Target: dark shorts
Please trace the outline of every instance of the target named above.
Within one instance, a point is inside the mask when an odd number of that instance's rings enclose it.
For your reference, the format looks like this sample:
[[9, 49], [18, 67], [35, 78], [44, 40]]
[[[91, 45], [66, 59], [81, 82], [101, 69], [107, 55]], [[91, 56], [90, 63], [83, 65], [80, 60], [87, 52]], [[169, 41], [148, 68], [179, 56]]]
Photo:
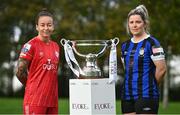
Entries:
[[122, 100], [121, 102], [121, 106], [122, 112], [123, 114], [127, 113], [131, 113], [135, 112], [137, 114], [157, 114], [158, 112], [159, 104], [159, 100], [157, 99], [139, 99], [137, 100]]

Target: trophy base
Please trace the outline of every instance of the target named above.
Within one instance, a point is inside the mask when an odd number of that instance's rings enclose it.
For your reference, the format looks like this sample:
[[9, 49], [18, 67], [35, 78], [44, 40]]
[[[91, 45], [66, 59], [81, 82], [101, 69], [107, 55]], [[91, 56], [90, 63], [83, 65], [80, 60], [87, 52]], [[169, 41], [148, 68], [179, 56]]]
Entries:
[[102, 79], [104, 77], [98, 76], [79, 76], [78, 79]]

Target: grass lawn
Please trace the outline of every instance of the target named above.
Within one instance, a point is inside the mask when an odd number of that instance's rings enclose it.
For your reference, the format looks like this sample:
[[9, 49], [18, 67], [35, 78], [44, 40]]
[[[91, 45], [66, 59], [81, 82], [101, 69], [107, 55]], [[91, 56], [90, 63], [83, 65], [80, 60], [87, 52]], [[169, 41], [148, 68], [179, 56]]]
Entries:
[[[23, 99], [21, 98], [0, 98], [0, 114], [21, 114], [22, 112], [22, 105]], [[160, 103], [159, 114], [180, 114], [180, 102], [170, 102], [167, 108], [165, 109], [162, 108], [162, 103]], [[69, 103], [68, 99], [59, 99], [59, 114], [69, 114]], [[121, 114], [120, 105], [120, 100], [117, 100], [116, 103], [116, 108], [117, 114]]]

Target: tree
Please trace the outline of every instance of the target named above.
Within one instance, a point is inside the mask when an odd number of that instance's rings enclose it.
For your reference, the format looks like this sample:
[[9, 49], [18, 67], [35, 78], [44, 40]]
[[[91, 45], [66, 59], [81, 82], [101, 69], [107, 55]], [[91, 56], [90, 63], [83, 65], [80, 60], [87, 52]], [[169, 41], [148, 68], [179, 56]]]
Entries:
[[[13, 71], [13, 67], [10, 69], [4, 69], [3, 66], [4, 62], [10, 63], [12, 59], [13, 60], [17, 60], [22, 44], [26, 42], [30, 39], [36, 34], [35, 25], [35, 17], [38, 12], [44, 7], [48, 8], [50, 11], [54, 12], [56, 20], [56, 31], [54, 32], [53, 39], [60, 45], [59, 41], [62, 37], [73, 40], [80, 39], [111, 39], [115, 37], [120, 37], [120, 42], [118, 46], [118, 56], [120, 56], [120, 44], [124, 41], [129, 38], [126, 32], [126, 20], [128, 12], [140, 4], [144, 4], [147, 8], [149, 12], [150, 18], [151, 34], [158, 38], [166, 52], [168, 45], [172, 46], [172, 54], [176, 54], [180, 53], [179, 30], [180, 20], [178, 20], [180, 16], [179, 8], [180, 4], [180, 1], [174, 0], [165, 0], [161, 1], [153, 0], [140, 1], [128, 0], [92, 0], [88, 1], [84, 0], [34, 0], [22, 2], [21, 0], [1, 0], [0, 9], [0, 32], [1, 30], [0, 39], [1, 37], [0, 46], [1, 50], [0, 51], [1, 56], [0, 61], [0, 80], [4, 73], [9, 74], [8, 77], [12, 78]], [[19, 42], [13, 42], [14, 29], [15, 25], [21, 29], [21, 34]], [[17, 53], [14, 59], [11, 58], [10, 53], [13, 49]], [[63, 51], [62, 49], [61, 63], [63, 66], [65, 62], [64, 59]], [[61, 72], [62, 76], [63, 76], [63, 71]], [[101, 57], [104, 59], [105, 59], [105, 57]]]

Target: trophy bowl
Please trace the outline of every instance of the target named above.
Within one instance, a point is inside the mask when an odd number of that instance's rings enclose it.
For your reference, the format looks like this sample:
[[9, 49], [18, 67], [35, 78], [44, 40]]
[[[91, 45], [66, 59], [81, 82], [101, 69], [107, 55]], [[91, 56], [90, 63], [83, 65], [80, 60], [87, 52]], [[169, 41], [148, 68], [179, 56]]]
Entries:
[[[102, 73], [100, 69], [97, 64], [97, 59], [101, 56], [103, 55], [107, 48], [111, 46], [112, 43], [111, 40], [72, 40], [72, 41], [64, 39], [61, 39], [61, 43], [65, 48], [65, 44], [69, 46], [69, 48], [72, 48], [72, 51], [68, 50], [68, 47], [67, 50], [65, 52], [70, 55], [72, 55], [67, 58], [73, 58], [73, 59], [70, 60], [72, 61], [76, 64], [79, 69], [79, 74], [76, 74], [76, 70], [71, 66], [70, 61], [67, 61], [67, 59], [65, 60], [70, 63], [68, 64], [72, 70], [73, 70], [76, 75], [80, 75], [77, 77], [80, 79], [87, 79], [102, 78]], [[74, 61], [75, 59], [73, 56], [73, 52], [79, 56], [85, 58], [85, 65], [81, 71], [81, 69], [78, 64], [78, 62]], [[119, 39], [117, 37], [117, 43]]]

